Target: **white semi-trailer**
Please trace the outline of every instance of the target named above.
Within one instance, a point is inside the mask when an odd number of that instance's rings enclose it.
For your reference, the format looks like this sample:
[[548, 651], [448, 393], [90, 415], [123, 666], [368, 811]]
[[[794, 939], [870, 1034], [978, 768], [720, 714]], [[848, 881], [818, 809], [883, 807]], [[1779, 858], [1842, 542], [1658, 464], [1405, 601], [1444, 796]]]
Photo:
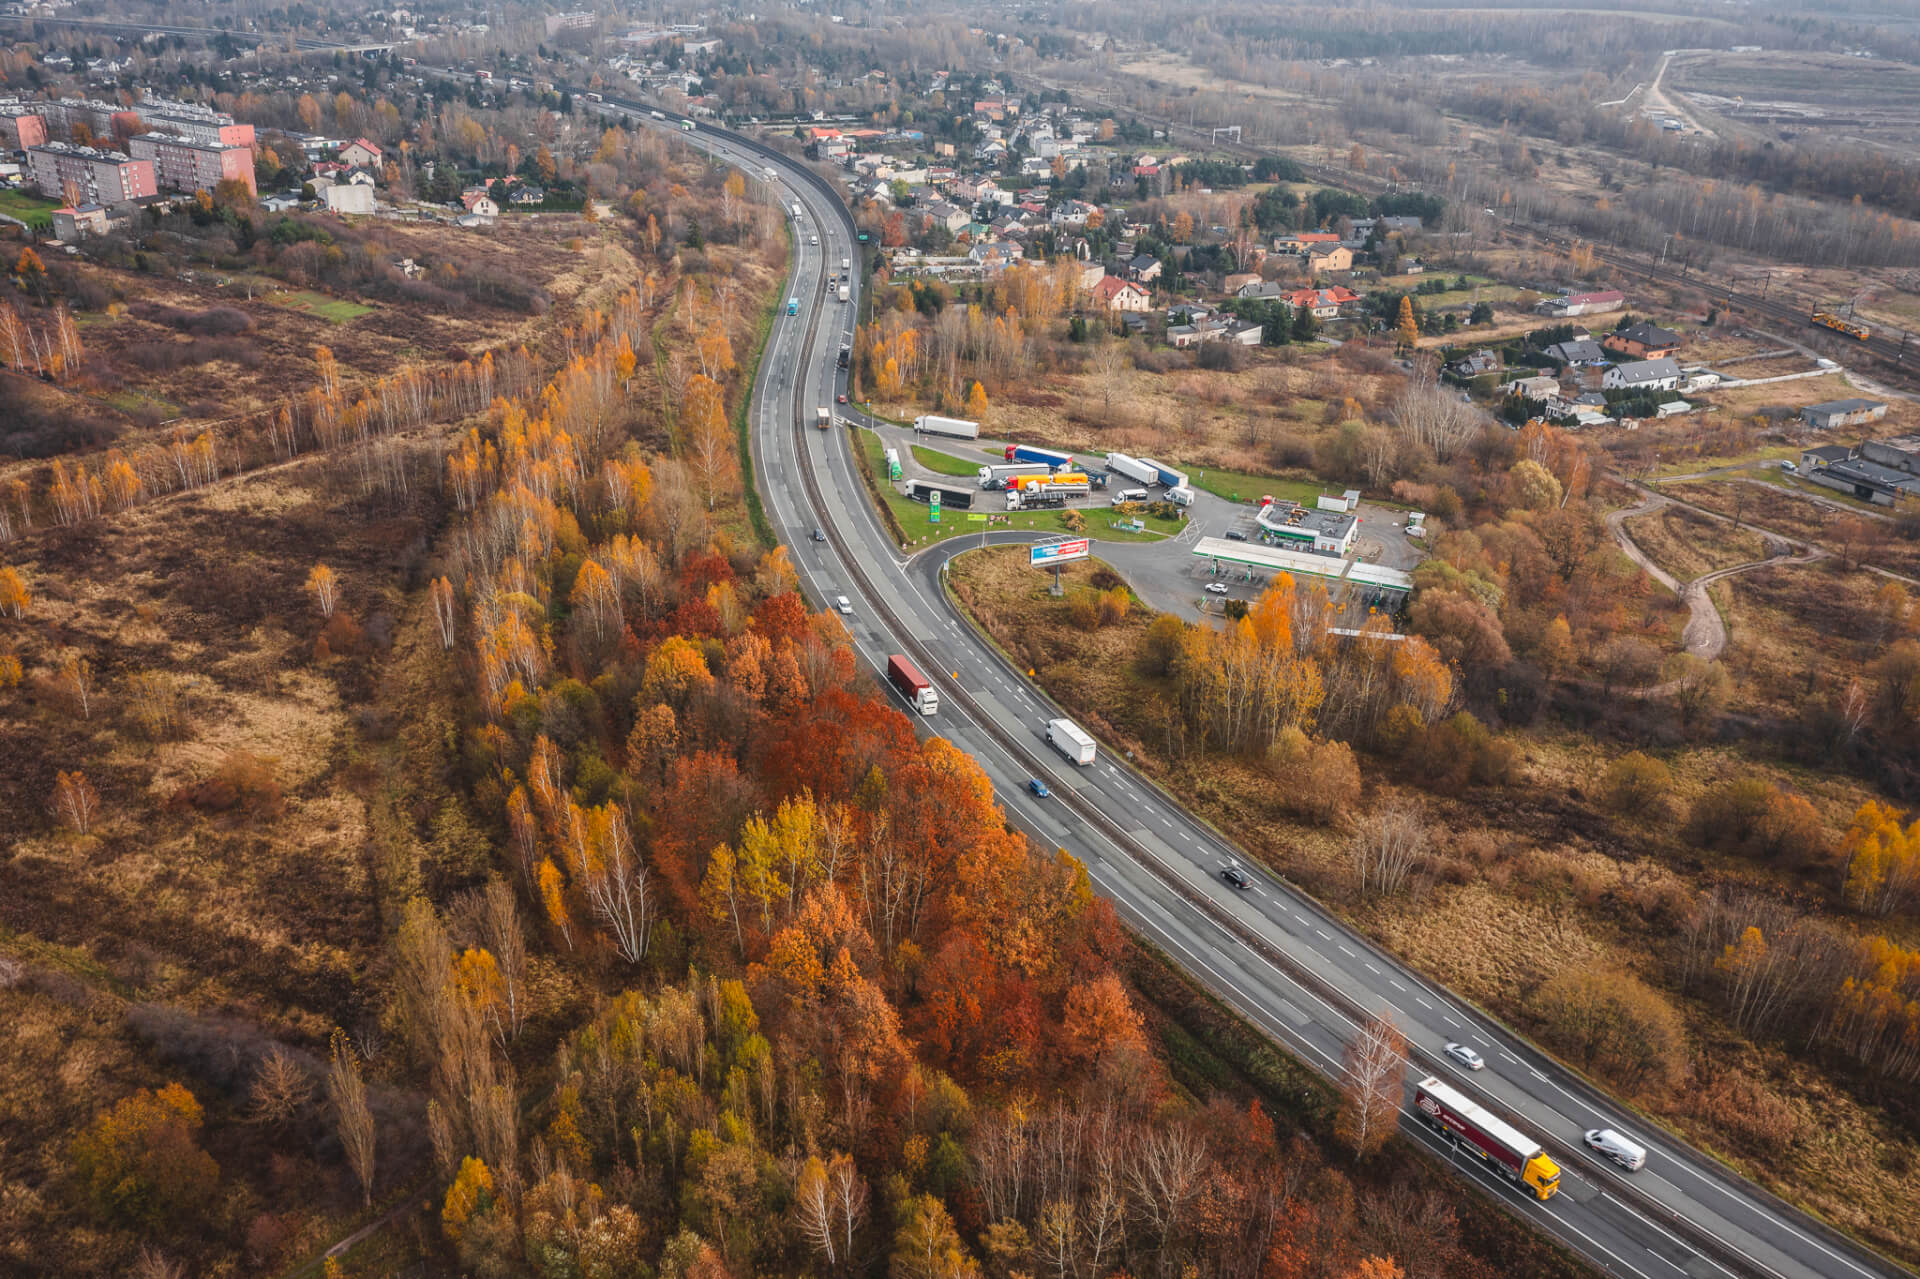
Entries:
[[1105, 459], [1109, 471], [1120, 474], [1139, 483], [1146, 484], [1158, 483], [1158, 469], [1156, 465], [1121, 453], [1108, 453]]
[[1096, 743], [1092, 737], [1067, 719], [1054, 719], [1047, 722], [1046, 737], [1048, 742], [1074, 763], [1083, 767], [1093, 764], [1096, 754]]
[[1018, 476], [1046, 476], [1051, 474], [1051, 468], [1045, 463], [1004, 463], [986, 465], [979, 468], [978, 473], [979, 487], [983, 489], [1001, 489]]
[[923, 415], [915, 419], [914, 428], [919, 433], [950, 436], [959, 438], [978, 439], [979, 427], [976, 422], [934, 415]]

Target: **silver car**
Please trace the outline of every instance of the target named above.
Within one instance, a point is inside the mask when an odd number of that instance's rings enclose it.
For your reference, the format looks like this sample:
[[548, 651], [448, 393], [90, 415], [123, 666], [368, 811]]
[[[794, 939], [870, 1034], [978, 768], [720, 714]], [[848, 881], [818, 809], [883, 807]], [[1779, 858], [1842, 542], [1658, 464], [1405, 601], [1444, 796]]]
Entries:
[[1444, 1051], [1447, 1056], [1466, 1069], [1472, 1071], [1484, 1070], [1486, 1064], [1481, 1055], [1467, 1045], [1450, 1042], [1445, 1045]]

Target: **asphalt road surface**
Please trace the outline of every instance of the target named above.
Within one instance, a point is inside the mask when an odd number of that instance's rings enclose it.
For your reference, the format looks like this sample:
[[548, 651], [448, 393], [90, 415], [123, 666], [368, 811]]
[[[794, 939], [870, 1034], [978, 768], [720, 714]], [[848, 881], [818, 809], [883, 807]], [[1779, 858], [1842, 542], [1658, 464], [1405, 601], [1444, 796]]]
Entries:
[[[1076, 767], [1044, 743], [1044, 722], [1059, 711], [967, 626], [940, 589], [943, 561], [982, 540], [968, 536], [905, 561], [869, 504], [846, 429], [820, 431], [805, 423], [842, 387], [837, 348], [852, 336], [860, 280], [851, 305], [826, 296], [825, 279], [858, 250], [851, 220], [836, 192], [804, 166], [703, 124], [688, 139], [756, 175], [774, 165], [786, 207], [801, 202], [790, 296], [801, 299], [800, 315], [775, 319], [751, 411], [756, 477], [776, 531], [792, 547], [806, 590], [818, 601], [845, 594], [855, 607], [849, 625], [859, 657], [877, 676], [890, 652], [911, 654], [940, 690], [941, 709], [921, 722], [971, 754], [988, 773], [1011, 820], [1038, 839], [1071, 851], [1132, 926], [1296, 1055], [1332, 1076], [1361, 1017], [1389, 1011], [1408, 1038], [1413, 1056], [1402, 1119], [1406, 1133], [1509, 1207], [1610, 1274], [1662, 1279], [1739, 1274], [1831, 1279], [1907, 1273], [1844, 1240], [1690, 1148], [1631, 1119], [1602, 1095], [1449, 993], [1397, 963], [1295, 892], [1104, 750], [1091, 766]], [[1411, 1082], [1435, 1073], [1539, 1140], [1562, 1165], [1562, 1193], [1542, 1204], [1493, 1175], [1476, 1156], [1450, 1146], [1412, 1117]], [[1648, 1148], [1646, 1167], [1630, 1175], [1584, 1151], [1579, 1135], [1595, 1127], [1620, 1127]], [[1485, 1057], [1488, 1069], [1466, 1074], [1438, 1054], [1449, 1040], [1467, 1042]], [[1244, 868], [1252, 887], [1236, 892], [1219, 878], [1230, 864]], [[1054, 796], [1035, 799], [1025, 786], [1035, 776], [1046, 781]], [[645, 104], [610, 99], [606, 107], [648, 114]], [[1032, 535], [1010, 531], [985, 535], [988, 541], [1023, 541]], [[827, 529], [828, 542], [810, 540], [814, 527]]]

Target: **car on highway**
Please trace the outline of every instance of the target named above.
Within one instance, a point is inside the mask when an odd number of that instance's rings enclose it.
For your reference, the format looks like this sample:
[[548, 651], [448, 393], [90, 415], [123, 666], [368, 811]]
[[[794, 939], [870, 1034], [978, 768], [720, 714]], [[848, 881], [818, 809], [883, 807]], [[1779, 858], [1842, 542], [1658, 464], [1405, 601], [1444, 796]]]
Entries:
[[1225, 584], [1217, 582], [1207, 583], [1204, 589], [1208, 593], [1218, 595], [1224, 595], [1228, 594], [1228, 588]]
[[1478, 1071], [1485, 1068], [1485, 1060], [1478, 1052], [1463, 1044], [1450, 1042], [1445, 1045], [1444, 1054], [1469, 1071]]
[[849, 396], [845, 393], [841, 393], [837, 395], [837, 403], [845, 405], [849, 403]]
[[827, 541], [826, 535], [821, 527], [816, 526], [812, 531], [811, 538], [815, 543], [823, 543]]
[[1239, 867], [1230, 865], [1220, 872], [1223, 880], [1236, 889], [1244, 891], [1252, 887], [1251, 878]]
[[836, 597], [835, 606], [838, 612], [845, 616], [852, 616], [854, 610], [847, 596], [842, 595]]
[[1027, 788], [1035, 797], [1045, 798], [1050, 796], [1050, 789], [1042, 779], [1033, 778], [1028, 781]]

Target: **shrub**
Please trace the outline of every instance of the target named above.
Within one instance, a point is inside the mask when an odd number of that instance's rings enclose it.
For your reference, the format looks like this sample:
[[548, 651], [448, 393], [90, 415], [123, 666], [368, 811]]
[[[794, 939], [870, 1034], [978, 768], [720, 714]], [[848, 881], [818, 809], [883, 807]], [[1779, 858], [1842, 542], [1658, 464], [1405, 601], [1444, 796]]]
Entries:
[[1583, 1069], [1599, 1072], [1627, 1089], [1663, 1088], [1676, 1079], [1683, 1059], [1685, 1032], [1679, 1012], [1666, 997], [1627, 973], [1571, 964], [1540, 987], [1534, 998], [1535, 1011], [1545, 1025], [1544, 1038]]
[[1288, 810], [1322, 823], [1334, 822], [1353, 812], [1362, 792], [1361, 777], [1353, 751], [1346, 743], [1338, 741], [1315, 742], [1299, 729], [1291, 726], [1282, 731], [1269, 754], [1269, 766], [1281, 782], [1281, 802]]
[[1601, 801], [1611, 812], [1645, 822], [1665, 821], [1671, 814], [1672, 775], [1665, 764], [1636, 750], [1616, 760], [1605, 771], [1600, 784]]
[[249, 815], [276, 817], [284, 810], [284, 794], [272, 771], [274, 761], [243, 751], [232, 751], [227, 754], [219, 767], [211, 776], [179, 792], [176, 798], [204, 812], [227, 812], [237, 809]]
[[1693, 803], [1684, 835], [1698, 846], [1746, 857], [1789, 864], [1801, 864], [1821, 858], [1827, 841], [1825, 829], [1815, 809], [1803, 798], [1783, 792], [1763, 779], [1748, 777], [1722, 783], [1708, 790]]
[[1170, 674], [1179, 652], [1187, 623], [1173, 613], [1161, 613], [1150, 623], [1141, 642], [1141, 657], [1148, 669], [1154, 674], [1164, 676]]

